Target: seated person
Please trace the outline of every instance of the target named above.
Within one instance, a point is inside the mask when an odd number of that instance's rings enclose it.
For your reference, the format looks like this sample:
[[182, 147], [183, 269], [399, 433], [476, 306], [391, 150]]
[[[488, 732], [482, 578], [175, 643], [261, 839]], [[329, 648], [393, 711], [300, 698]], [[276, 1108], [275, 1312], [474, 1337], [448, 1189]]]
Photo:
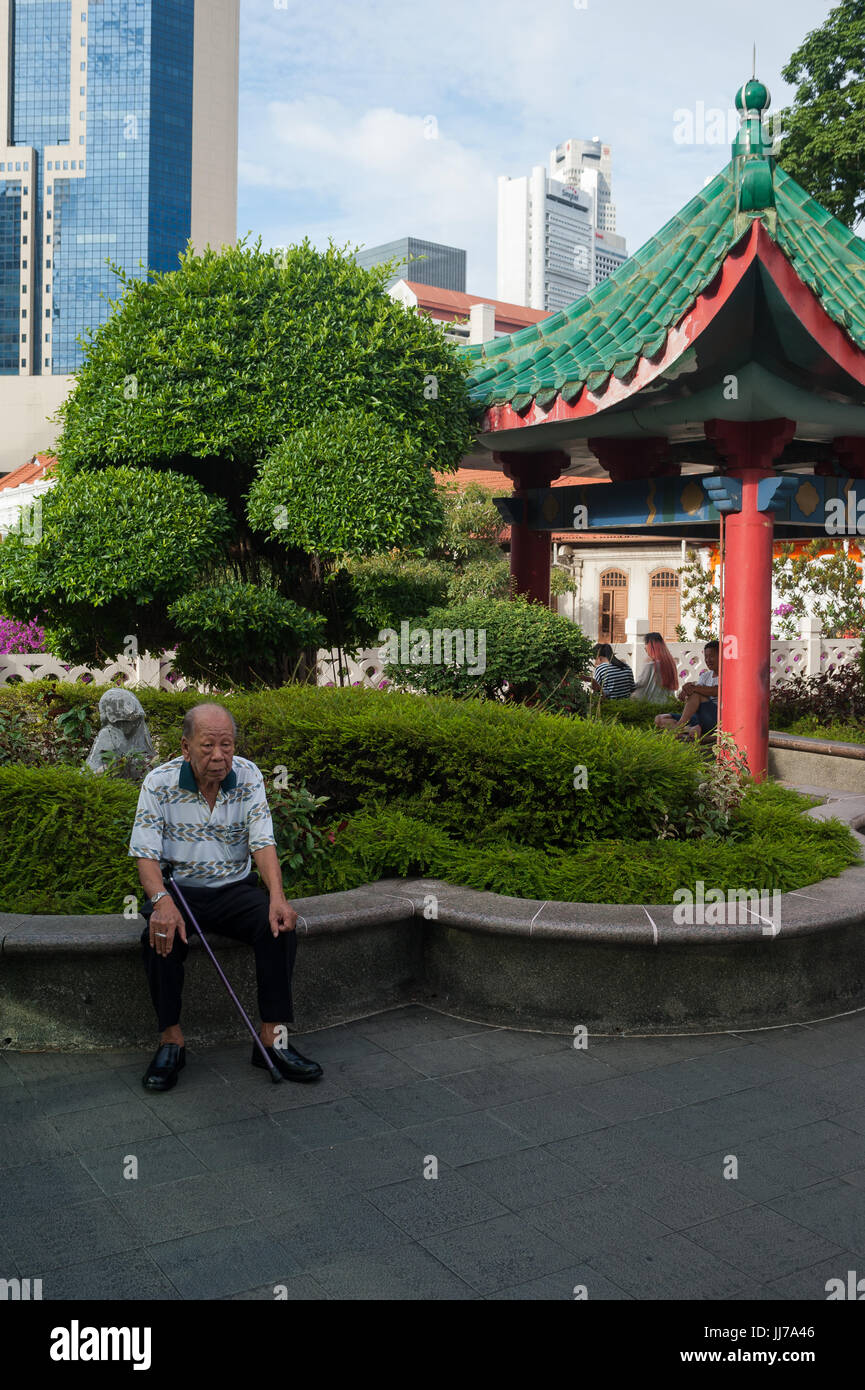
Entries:
[[626, 699], [634, 689], [634, 677], [630, 667], [615, 655], [611, 644], [605, 643], [596, 645], [594, 649], [595, 665], [594, 676], [590, 678], [592, 691], [610, 699]]
[[644, 637], [646, 663], [630, 697], [632, 699], [656, 704], [668, 702], [676, 693], [678, 682], [676, 667], [662, 634], [658, 632], [649, 632]]
[[704, 646], [704, 656], [708, 670], [703, 671], [698, 681], [683, 684], [679, 692], [680, 698], [684, 699], [684, 708], [678, 720], [674, 715], [664, 714], [655, 717], [656, 727], [673, 729], [680, 738], [692, 739], [711, 732], [717, 726], [718, 710], [718, 695], [719, 643], [712, 639]]

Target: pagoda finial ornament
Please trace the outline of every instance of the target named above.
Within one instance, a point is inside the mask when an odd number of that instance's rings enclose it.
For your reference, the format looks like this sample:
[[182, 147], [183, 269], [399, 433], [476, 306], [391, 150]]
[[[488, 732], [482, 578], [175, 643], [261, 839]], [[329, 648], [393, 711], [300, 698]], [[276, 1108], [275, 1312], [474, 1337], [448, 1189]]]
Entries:
[[740, 129], [732, 147], [732, 155], [737, 164], [739, 197], [737, 210], [741, 214], [751, 214], [774, 209], [772, 142], [764, 130], [763, 119], [771, 104], [769, 89], [753, 75], [737, 91], [734, 99], [740, 120]]

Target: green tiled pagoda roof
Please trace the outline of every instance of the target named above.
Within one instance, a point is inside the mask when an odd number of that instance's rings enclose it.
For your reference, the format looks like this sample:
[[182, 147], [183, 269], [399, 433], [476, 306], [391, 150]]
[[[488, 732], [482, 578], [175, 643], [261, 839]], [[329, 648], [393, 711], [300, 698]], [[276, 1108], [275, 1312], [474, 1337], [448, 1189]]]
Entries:
[[825, 209], [780, 167], [774, 168], [774, 191], [778, 217], [774, 239], [792, 264], [799, 277], [816, 295], [831, 318], [844, 329], [859, 347], [865, 349], [865, 242]]
[[[509, 403], [518, 411], [535, 401], [545, 409], [560, 395], [570, 405], [586, 386], [594, 392], [604, 387], [611, 376], [625, 379], [642, 357], [653, 357], [663, 348], [668, 331], [678, 323], [714, 279], [731, 247], [748, 231], [737, 212], [742, 161], [734, 158], [706, 187], [610, 277], [567, 308], [514, 334], [465, 349], [473, 363], [468, 385], [473, 399], [485, 406]], [[748, 218], [762, 217], [766, 230], [790, 261], [801, 280], [814, 292], [831, 318], [865, 350], [865, 244], [819, 204], [776, 164], [771, 171], [775, 217], [756, 212]]]

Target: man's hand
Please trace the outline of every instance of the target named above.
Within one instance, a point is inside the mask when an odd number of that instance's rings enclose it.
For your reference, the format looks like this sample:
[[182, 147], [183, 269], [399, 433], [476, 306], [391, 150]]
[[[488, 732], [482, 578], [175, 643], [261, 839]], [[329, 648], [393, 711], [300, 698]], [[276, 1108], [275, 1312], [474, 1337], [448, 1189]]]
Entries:
[[688, 682], [681, 686], [679, 691], [680, 697], [686, 698], [697, 692], [697, 688], [694, 682]]
[[179, 932], [181, 941], [187, 943], [186, 929], [183, 917], [170, 895], [165, 895], [157, 904], [149, 920], [150, 944], [159, 955], [168, 956], [173, 948], [175, 932]]
[[269, 921], [271, 930], [275, 938], [282, 932], [295, 930], [298, 915], [284, 897], [270, 896]]

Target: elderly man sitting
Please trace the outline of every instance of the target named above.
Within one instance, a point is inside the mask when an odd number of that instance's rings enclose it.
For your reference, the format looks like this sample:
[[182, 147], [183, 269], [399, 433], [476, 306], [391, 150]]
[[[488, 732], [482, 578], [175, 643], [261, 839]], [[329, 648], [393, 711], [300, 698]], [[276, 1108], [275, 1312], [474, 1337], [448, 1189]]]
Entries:
[[[144, 1076], [142, 1085], [149, 1090], [165, 1091], [174, 1086], [185, 1061], [184, 1037], [179, 1023], [185, 960], [188, 950], [186, 921], [164, 884], [161, 864], [168, 865], [201, 926], [254, 946], [262, 1041], [278, 1070], [288, 1079], [309, 1083], [321, 1077], [323, 1068], [287, 1045], [285, 1024], [293, 1019], [291, 980], [296, 951], [296, 912], [286, 901], [262, 774], [255, 764], [234, 754], [236, 727], [230, 712], [215, 703], [201, 703], [188, 711], [183, 722], [180, 756], [158, 766], [144, 778], [128, 852], [137, 859], [138, 874], [148, 900], [141, 912], [147, 923], [141, 937], [144, 964], [160, 1032], [160, 1044]], [[253, 1043], [252, 1065], [264, 1068], [266, 1063]]]

